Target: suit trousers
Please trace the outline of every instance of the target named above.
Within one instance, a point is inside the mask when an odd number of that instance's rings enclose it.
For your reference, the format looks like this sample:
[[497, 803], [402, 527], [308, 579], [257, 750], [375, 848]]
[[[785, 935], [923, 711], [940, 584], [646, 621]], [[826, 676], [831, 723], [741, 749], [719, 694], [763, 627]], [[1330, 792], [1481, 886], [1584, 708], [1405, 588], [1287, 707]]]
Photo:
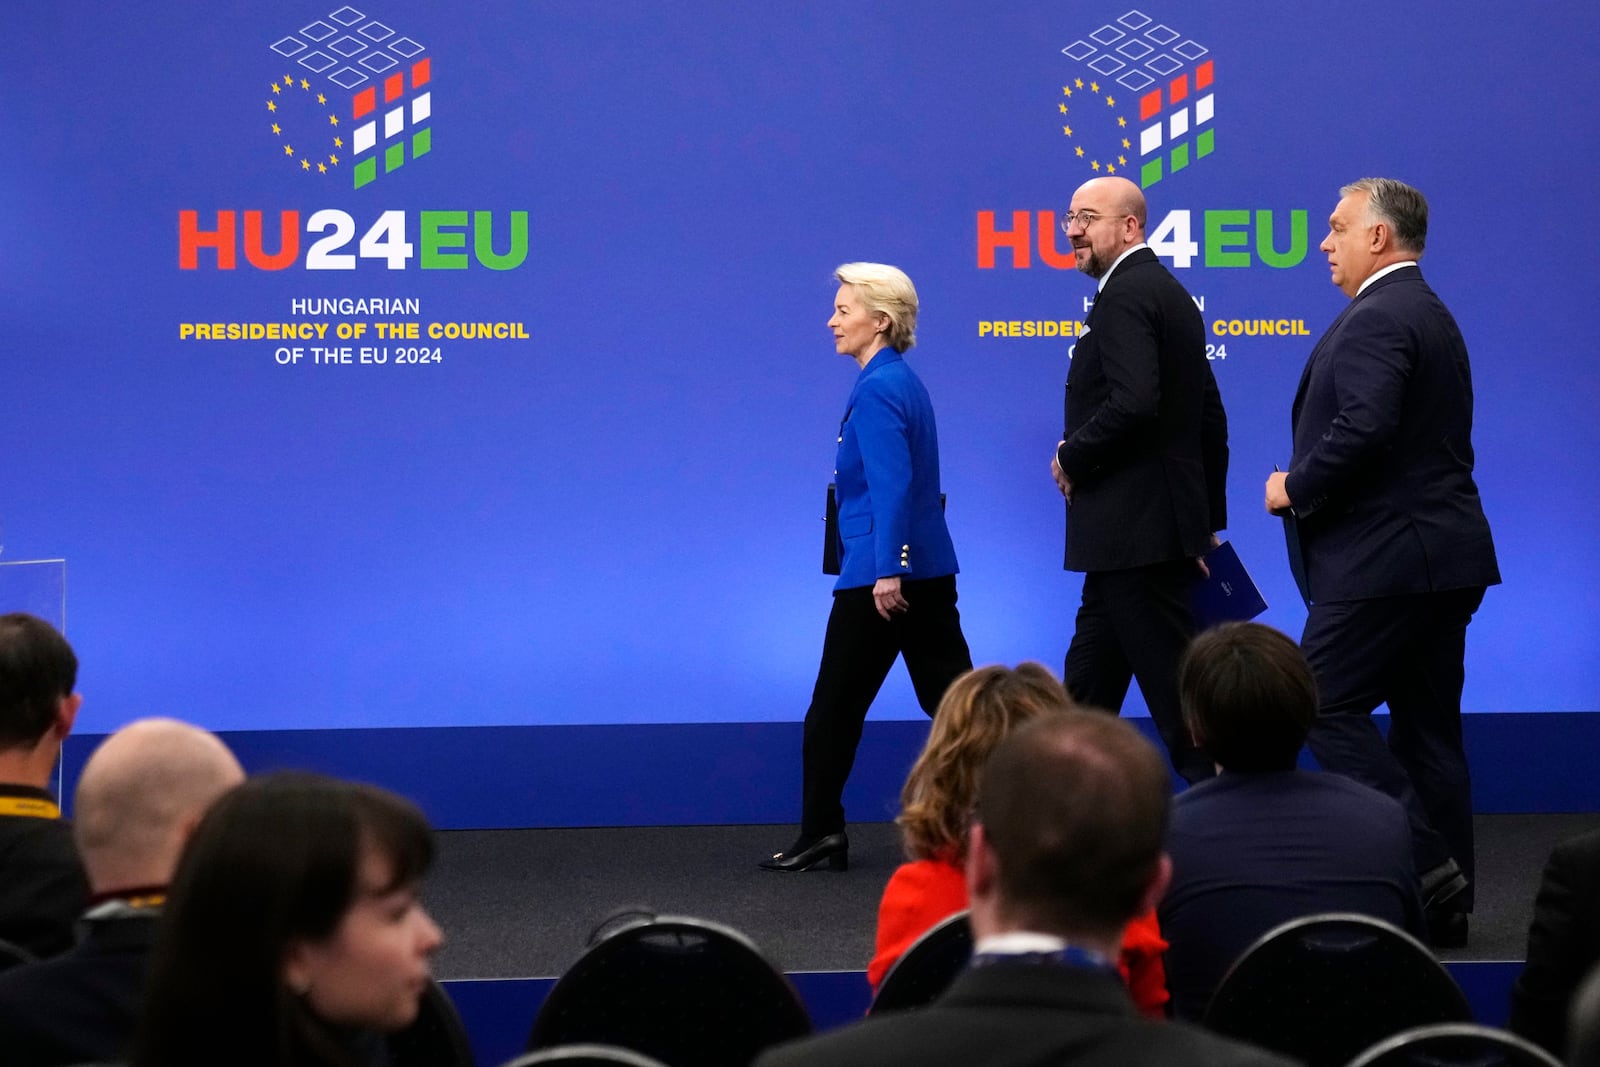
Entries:
[[1176, 770], [1191, 784], [1215, 776], [1214, 762], [1192, 743], [1180, 710], [1177, 676], [1180, 661], [1196, 630], [1190, 595], [1200, 575], [1196, 562], [1186, 558], [1135, 568], [1086, 574], [1074, 634], [1065, 657], [1064, 676], [1065, 686], [1078, 703], [1119, 714], [1131, 680], [1135, 678]]
[[[1310, 748], [1323, 769], [1340, 773], [1396, 798], [1405, 807], [1411, 826], [1414, 858], [1419, 875], [1453, 858], [1470, 880], [1475, 872], [1470, 774], [1462, 742], [1461, 715], [1466, 629], [1486, 590], [1474, 588], [1315, 604], [1311, 607], [1301, 644], [1318, 682], [1320, 712], [1309, 737]], [[1370, 714], [1382, 703], [1390, 709], [1387, 744]], [[1471, 889], [1463, 903], [1471, 909]]]
[[814, 838], [840, 831], [846, 826], [842, 795], [854, 760], [867, 713], [896, 658], [903, 656], [921, 708], [932, 718], [950, 682], [973, 666], [960, 623], [954, 574], [936, 578], [904, 581], [901, 588], [909, 608], [885, 621], [876, 611], [870, 586], [835, 591], [812, 700], [804, 721], [801, 837]]

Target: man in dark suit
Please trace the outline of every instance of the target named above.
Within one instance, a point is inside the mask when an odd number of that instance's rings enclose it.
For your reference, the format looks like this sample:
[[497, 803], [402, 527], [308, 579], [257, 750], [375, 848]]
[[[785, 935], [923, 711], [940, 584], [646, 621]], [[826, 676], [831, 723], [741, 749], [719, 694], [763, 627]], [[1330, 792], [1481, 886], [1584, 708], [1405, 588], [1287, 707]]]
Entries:
[[194, 726], [168, 719], [146, 719], [131, 724], [108, 737], [86, 762], [75, 795], [74, 830], [94, 895], [81, 920], [83, 938], [75, 948], [60, 956], [0, 973], [0, 1045], [5, 1063], [38, 1067], [125, 1059], [140, 1007], [145, 972], [155, 941], [161, 902], [185, 842], [212, 801], [245, 778], [237, 761], [219, 738]]
[[1167, 884], [1171, 865], [1161, 850], [1169, 806], [1169, 773], [1158, 753], [1131, 724], [1098, 713], [1074, 711], [1035, 718], [997, 746], [984, 771], [965, 865], [975, 946], [972, 964], [936, 1002], [920, 1011], [895, 1013], [770, 1051], [757, 1062], [762, 1067], [993, 1065], [1185, 1065], [1282, 1064], [1285, 1060], [1182, 1024], [1139, 1017], [1114, 965], [1122, 929], [1133, 916], [1151, 908]]
[[[1427, 203], [1418, 191], [1393, 179], [1364, 179], [1343, 188], [1324, 243], [1335, 284], [1351, 299], [1308, 358], [1292, 410], [1294, 453], [1288, 472], [1272, 474], [1265, 486], [1267, 509], [1289, 517], [1291, 563], [1311, 609], [1301, 642], [1318, 680], [1321, 712], [1308, 740], [1320, 764], [1396, 797], [1407, 810], [1429, 927], [1437, 945], [1464, 944], [1474, 862], [1471, 792], [1460, 724], [1466, 629], [1488, 586], [1500, 580], [1491, 534], [1473, 478], [1472, 386], [1466, 345], [1451, 314], [1424, 281], [1417, 264], [1427, 236]], [[1392, 714], [1387, 746], [1370, 715], [1384, 702]]]
[[1600, 829], [1560, 842], [1550, 854], [1538, 892], [1528, 936], [1525, 966], [1512, 989], [1509, 1028], [1562, 1058], [1568, 1054], [1568, 1015], [1581, 982], [1600, 964]]
[[1213, 775], [1212, 762], [1192, 744], [1183, 726], [1177, 696], [1177, 664], [1195, 629], [1189, 597], [1205, 569], [1195, 561], [1217, 542], [1214, 533], [1226, 526], [1225, 482], [1228, 459], [1226, 416], [1206, 354], [1203, 320], [1191, 297], [1143, 241], [1147, 207], [1139, 187], [1123, 178], [1089, 180], [1075, 192], [1064, 224], [1080, 271], [1098, 280], [1099, 291], [1074, 350], [1066, 385], [1065, 432], [1052, 460], [1052, 473], [1068, 504], [1065, 569], [1087, 572], [1064, 672], [1065, 685], [1076, 699], [1092, 707], [1120, 710], [1131, 678], [1136, 679], [1176, 769], [1191, 783]]
[[1282, 923], [1318, 913], [1355, 912], [1387, 921], [1420, 938], [1424, 932], [1406, 813], [1397, 801], [1339, 774], [1297, 770], [1297, 758], [1318, 712], [1317, 685], [1300, 649], [1288, 635], [1254, 622], [1231, 622], [1207, 630], [1194, 639], [1180, 668], [1180, 694], [1191, 733], [1221, 769], [1217, 777], [1185, 791], [1175, 801], [1167, 842], [1174, 878], [1158, 909], [1160, 930], [1170, 945], [1164, 959], [1173, 1016], [1200, 1020], [1228, 968], [1261, 936]]
[[78, 664], [71, 646], [51, 625], [32, 615], [17, 613], [0, 616], [0, 937], [40, 958], [63, 952], [73, 944], [73, 925], [88, 895], [88, 885], [67, 824], [49, 788], [63, 743], [73, 727], [82, 697], [74, 691]]

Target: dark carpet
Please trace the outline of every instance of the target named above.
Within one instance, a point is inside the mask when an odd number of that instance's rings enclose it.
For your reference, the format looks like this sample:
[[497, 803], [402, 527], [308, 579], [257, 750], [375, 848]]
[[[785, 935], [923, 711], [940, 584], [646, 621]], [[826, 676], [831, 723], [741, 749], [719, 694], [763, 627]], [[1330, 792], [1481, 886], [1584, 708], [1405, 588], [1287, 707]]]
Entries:
[[[637, 908], [664, 914], [687, 914], [722, 922], [746, 933], [785, 971], [862, 970], [871, 955], [877, 903], [886, 880], [901, 859], [896, 827], [882, 823], [851, 826], [850, 871], [788, 875], [757, 870], [757, 861], [789, 844], [793, 826], [738, 826], [451, 831], [440, 834], [440, 857], [426, 887], [426, 901], [448, 936], [435, 970], [444, 979], [552, 977], [561, 974], [581, 955], [591, 929], [617, 909]], [[1444, 954], [1450, 960], [1521, 960], [1528, 922], [1544, 861], [1556, 841], [1600, 825], [1600, 815], [1479, 815], [1477, 902], [1467, 949]]]

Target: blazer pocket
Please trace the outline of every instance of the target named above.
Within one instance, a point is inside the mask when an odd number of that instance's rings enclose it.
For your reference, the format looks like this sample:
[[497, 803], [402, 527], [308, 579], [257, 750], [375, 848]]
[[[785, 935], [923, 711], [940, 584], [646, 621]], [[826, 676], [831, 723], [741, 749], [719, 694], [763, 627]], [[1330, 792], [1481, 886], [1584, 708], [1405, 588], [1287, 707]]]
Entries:
[[847, 539], [869, 535], [873, 529], [873, 520], [870, 514], [840, 517], [840, 536]]

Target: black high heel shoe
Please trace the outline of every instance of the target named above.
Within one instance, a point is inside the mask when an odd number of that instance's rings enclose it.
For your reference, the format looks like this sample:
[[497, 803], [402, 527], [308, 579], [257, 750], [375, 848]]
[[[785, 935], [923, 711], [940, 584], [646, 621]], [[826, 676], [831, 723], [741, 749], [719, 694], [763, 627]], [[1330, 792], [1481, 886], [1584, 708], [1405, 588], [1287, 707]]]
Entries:
[[759, 864], [762, 869], [790, 873], [813, 870], [825, 864], [831, 870], [842, 872], [848, 870], [848, 837], [841, 831], [814, 840], [808, 843], [802, 838], [788, 849], [775, 855]]

